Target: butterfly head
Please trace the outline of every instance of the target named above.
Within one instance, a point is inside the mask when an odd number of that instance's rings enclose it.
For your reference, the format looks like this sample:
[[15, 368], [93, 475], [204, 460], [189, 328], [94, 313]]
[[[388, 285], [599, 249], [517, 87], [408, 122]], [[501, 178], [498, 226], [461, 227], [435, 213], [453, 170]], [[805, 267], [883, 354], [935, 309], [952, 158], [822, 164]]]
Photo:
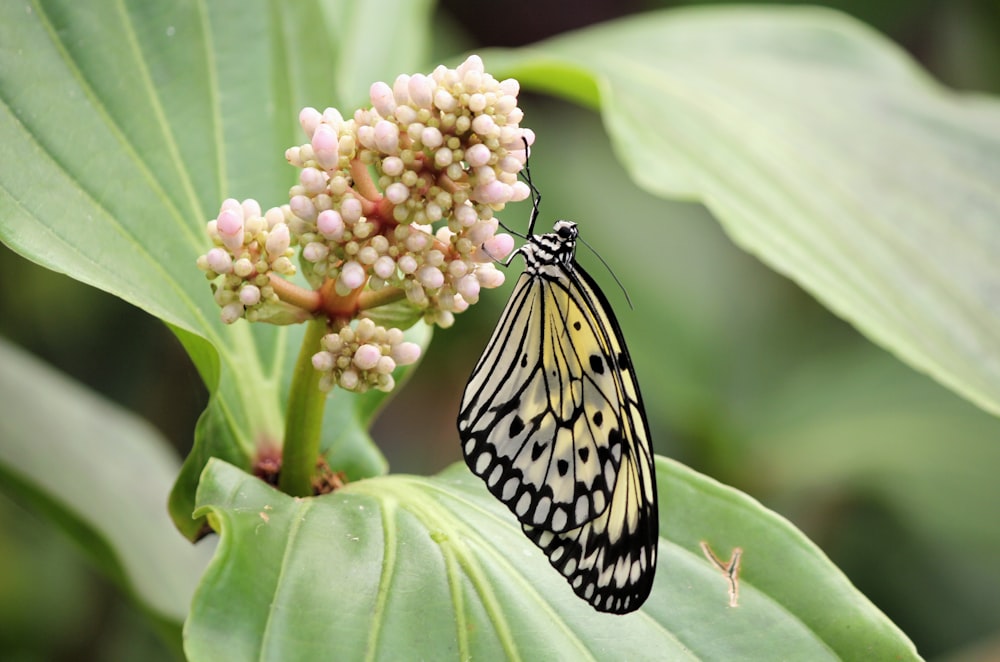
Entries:
[[564, 220], [559, 220], [554, 224], [553, 231], [562, 241], [575, 241], [579, 233], [576, 223]]

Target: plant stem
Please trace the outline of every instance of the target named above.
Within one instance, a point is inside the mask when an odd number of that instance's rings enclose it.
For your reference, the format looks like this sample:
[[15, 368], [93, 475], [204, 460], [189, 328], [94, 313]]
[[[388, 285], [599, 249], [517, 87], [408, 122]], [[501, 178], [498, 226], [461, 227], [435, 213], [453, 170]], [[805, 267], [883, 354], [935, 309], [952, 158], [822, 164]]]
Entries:
[[320, 372], [314, 369], [311, 358], [320, 348], [320, 341], [327, 332], [327, 319], [323, 315], [307, 322], [305, 336], [295, 365], [289, 394], [279, 487], [284, 492], [293, 496], [312, 496], [312, 479], [316, 471], [319, 450], [323, 416], [327, 393], [319, 389]]

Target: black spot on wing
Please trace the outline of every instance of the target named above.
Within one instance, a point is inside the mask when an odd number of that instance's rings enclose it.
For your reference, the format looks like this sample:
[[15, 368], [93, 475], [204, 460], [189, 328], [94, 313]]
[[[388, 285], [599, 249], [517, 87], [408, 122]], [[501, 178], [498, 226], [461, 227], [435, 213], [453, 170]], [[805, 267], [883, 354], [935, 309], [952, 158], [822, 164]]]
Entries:
[[632, 369], [630, 358], [626, 352], [619, 352], [617, 359], [619, 370], [624, 373]]
[[569, 468], [569, 464], [565, 459], [560, 459], [557, 463], [557, 469], [560, 477], [564, 477], [567, 473]]
[[588, 447], [582, 447], [578, 449], [578, 455], [582, 463], [587, 463], [590, 451]]
[[524, 421], [519, 417], [521, 416], [515, 414], [511, 422], [510, 426], [509, 433], [511, 437], [516, 437], [523, 431], [525, 426]]
[[601, 427], [603, 423], [603, 413], [600, 411], [598, 411], [593, 414], [592, 420], [595, 426]]
[[598, 354], [592, 354], [589, 358], [589, 362], [591, 370], [597, 374], [603, 374], [605, 369], [604, 364], [603, 357]]
[[543, 454], [547, 448], [547, 444], [539, 442], [535, 442], [531, 454], [531, 458], [533, 462], [537, 462]]

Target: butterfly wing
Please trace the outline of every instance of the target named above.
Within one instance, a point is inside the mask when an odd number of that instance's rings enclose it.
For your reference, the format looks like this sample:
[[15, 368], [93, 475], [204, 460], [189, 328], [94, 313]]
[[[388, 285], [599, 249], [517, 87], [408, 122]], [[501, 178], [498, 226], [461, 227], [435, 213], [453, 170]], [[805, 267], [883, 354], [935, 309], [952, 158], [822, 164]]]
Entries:
[[545, 552], [550, 562], [568, 581], [576, 594], [603, 612], [626, 613], [637, 609], [646, 599], [652, 587], [656, 564], [659, 527], [654, 467], [647, 422], [632, 364], [619, 326], [605, 297], [589, 275], [577, 266], [570, 275], [579, 296], [586, 302], [606, 337], [606, 346], [612, 348], [610, 368], [618, 379], [619, 419], [626, 441], [622, 449], [623, 455], [608, 507], [599, 515], [576, 529], [558, 532], [522, 522], [524, 533]]
[[551, 564], [566, 578], [575, 592], [601, 612], [625, 613], [638, 609], [650, 592], [655, 572], [658, 537], [657, 496], [649, 431], [632, 363], [612, 308], [592, 278], [572, 260], [575, 225], [568, 235], [556, 233], [532, 238], [535, 245], [524, 249], [527, 267], [517, 283], [499, 323], [464, 392], [458, 422], [466, 464], [518, 518], [526, 535], [545, 552]]
[[633, 417], [641, 417], [635, 386], [623, 383], [618, 366], [623, 349], [618, 338], [608, 332], [608, 321], [597, 311], [590, 289], [569, 269], [561, 269], [556, 280], [524, 272], [518, 281], [498, 325], [464, 392], [458, 424], [465, 458], [471, 470], [485, 480], [490, 491], [510, 508], [521, 522], [554, 532], [575, 529], [606, 510], [616, 482], [624, 448], [630, 441]]

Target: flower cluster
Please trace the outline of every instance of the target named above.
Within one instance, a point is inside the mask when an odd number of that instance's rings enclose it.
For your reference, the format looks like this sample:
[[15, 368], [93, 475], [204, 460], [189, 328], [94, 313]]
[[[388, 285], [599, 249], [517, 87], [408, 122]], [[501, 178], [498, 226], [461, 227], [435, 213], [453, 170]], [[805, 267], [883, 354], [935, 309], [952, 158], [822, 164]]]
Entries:
[[301, 169], [299, 184], [291, 189], [290, 209], [296, 220], [291, 228], [302, 246], [303, 269], [314, 284], [323, 278], [334, 279], [336, 291], [341, 296], [366, 284], [373, 290], [398, 287], [413, 306], [425, 311], [426, 321], [449, 327], [455, 314], [478, 300], [480, 289], [500, 286], [504, 275], [493, 266], [514, 248], [511, 236], [497, 233], [498, 223], [493, 214], [508, 202], [525, 199], [531, 192], [516, 177], [524, 162], [524, 143], [533, 141], [533, 133], [518, 127], [523, 114], [517, 106], [518, 83], [514, 80], [498, 81], [483, 71], [482, 61], [474, 55], [453, 71], [442, 66], [429, 75], [399, 76], [392, 86], [375, 82], [370, 95], [373, 106], [346, 119], [333, 108], [322, 113], [310, 108], [303, 109], [299, 120], [311, 142], [286, 151], [288, 161]]
[[415, 343], [403, 341], [403, 332], [395, 328], [387, 330], [366, 318], [358, 321], [356, 328], [345, 326], [337, 333], [326, 334], [321, 341], [322, 350], [312, 356], [312, 362], [315, 369], [321, 372], [320, 385], [321, 390], [329, 390], [336, 384], [348, 390], [363, 392], [373, 387], [386, 392], [393, 390], [394, 384], [392, 373], [396, 366], [414, 363], [419, 358], [420, 348]]
[[[348, 119], [335, 109], [303, 108], [298, 119], [310, 142], [286, 150], [287, 161], [300, 170], [297, 184], [290, 189], [288, 204], [262, 212], [257, 202], [227, 200], [207, 230], [215, 246], [197, 264], [215, 284], [215, 298], [226, 324], [240, 319], [285, 324], [324, 315], [332, 326], [313, 362], [327, 388], [336, 384], [349, 390], [392, 389], [392, 368], [416, 360], [419, 348], [402, 340], [402, 330], [377, 326], [361, 313], [389, 303], [402, 303], [415, 314], [407, 316], [447, 328], [457, 314], [478, 301], [480, 289], [501, 286], [505, 275], [494, 266], [513, 251], [513, 238], [498, 232], [497, 210], [531, 195], [527, 185], [517, 179], [534, 133], [520, 127], [523, 112], [517, 107], [518, 82], [511, 80], [498, 81], [484, 71], [482, 60], [473, 55], [454, 70], [441, 66], [428, 75], [399, 76], [392, 85], [376, 82], [370, 89], [371, 108], [357, 110]], [[287, 279], [296, 272], [291, 260], [297, 249], [302, 274], [312, 289], [304, 289]]]
[[226, 323], [231, 323], [242, 317], [252, 321], [301, 321], [303, 317], [300, 310], [281, 301], [271, 285], [269, 273], [290, 276], [295, 274], [295, 268], [290, 259], [295, 253], [290, 247], [291, 237], [281, 209], [273, 208], [263, 215], [259, 204], [253, 200], [245, 200], [242, 204], [233, 198], [223, 201], [218, 217], [207, 224], [207, 231], [215, 246], [199, 258], [197, 264], [211, 280], [216, 281], [215, 300], [220, 307], [222, 320]]

